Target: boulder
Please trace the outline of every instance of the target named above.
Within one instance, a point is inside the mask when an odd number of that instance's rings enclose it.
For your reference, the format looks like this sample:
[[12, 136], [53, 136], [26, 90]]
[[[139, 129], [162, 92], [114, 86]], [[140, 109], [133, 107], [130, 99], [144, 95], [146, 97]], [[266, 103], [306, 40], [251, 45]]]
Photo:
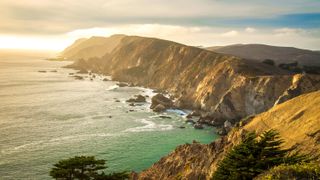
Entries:
[[230, 121], [226, 120], [224, 123], [224, 128], [226, 131], [227, 132], [228, 132], [232, 129], [232, 125]]
[[192, 118], [192, 117], [191, 113], [187, 115], [186, 118]]
[[191, 119], [188, 119], [184, 122], [188, 123], [195, 124], [195, 121]]
[[146, 98], [144, 96], [140, 95], [135, 95], [135, 97], [133, 98], [128, 99], [126, 102], [136, 102], [137, 103], [146, 102]]
[[194, 123], [194, 128], [197, 129], [204, 129], [203, 125], [200, 123], [196, 123], [195, 125]]
[[222, 128], [218, 128], [216, 131], [216, 132], [218, 135], [223, 136], [227, 135], [227, 132], [225, 128], [223, 126]]
[[76, 76], [72, 76], [77, 80], [82, 80], [85, 79], [81, 76], [74, 75]]
[[150, 108], [153, 109], [157, 106], [160, 105], [161, 105], [167, 109], [173, 107], [173, 103], [172, 100], [171, 100], [163, 95], [161, 94], [156, 94], [156, 95], [152, 97], [151, 101], [151, 105]]
[[171, 117], [170, 116], [166, 116], [163, 115], [159, 116], [160, 118], [165, 119], [171, 119]]
[[156, 112], [162, 112], [166, 110], [167, 109], [164, 105], [160, 104], [159, 104], [153, 108], [153, 111]]
[[127, 83], [123, 82], [119, 82], [116, 84], [120, 87], [127, 87], [129, 85]]
[[109, 81], [109, 79], [108, 78], [104, 78], [103, 81]]

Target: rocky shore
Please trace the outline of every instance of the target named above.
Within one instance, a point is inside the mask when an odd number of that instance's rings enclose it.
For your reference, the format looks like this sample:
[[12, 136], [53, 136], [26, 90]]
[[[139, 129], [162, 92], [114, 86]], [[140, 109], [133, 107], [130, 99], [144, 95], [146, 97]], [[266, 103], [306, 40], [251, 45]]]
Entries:
[[[268, 115], [270, 109], [285, 106], [293, 106], [292, 101], [297, 103], [298, 107], [303, 108], [303, 104], [299, 104], [299, 97], [304, 94], [320, 90], [320, 75], [315, 74], [295, 73], [272, 65], [228, 55], [220, 54], [210, 51], [169, 41], [152, 38], [148, 38], [133, 36], [123, 36], [115, 38], [110, 38], [110, 43], [116, 38], [116, 45], [109, 47], [105, 55], [97, 57], [81, 56], [80, 54], [85, 52], [78, 47], [77, 61], [67, 67], [95, 73], [112, 76], [113, 80], [136, 86], [148, 87], [164, 93], [159, 93], [152, 98], [151, 109], [156, 112], [162, 112], [169, 108], [190, 109], [194, 112], [187, 115], [187, 122], [194, 124], [194, 128], [200, 128], [204, 124], [216, 126], [219, 134], [223, 135], [221, 139], [208, 145], [196, 143], [179, 146], [174, 152], [163, 158], [148, 169], [139, 174], [132, 174], [136, 179], [181, 179], [208, 179], [216, 167], [217, 163], [228, 149], [239, 142], [247, 130], [255, 130], [246, 123], [257, 121], [258, 114], [262, 113], [274, 122], [278, 119]], [[270, 128], [281, 129], [290, 127], [291, 123], [282, 123], [283, 127], [273, 126], [260, 128], [261, 130]], [[143, 97], [134, 97], [129, 101], [143, 101]], [[308, 118], [302, 118], [301, 123], [306, 123]], [[310, 144], [314, 145], [313, 140], [305, 139]], [[278, 116], [284, 116], [284, 109]], [[313, 94], [314, 98], [320, 94]], [[301, 131], [301, 137], [305, 137]], [[309, 120], [315, 123], [314, 119]]]
[[[110, 38], [110, 42], [116, 39], [117, 45], [107, 51], [105, 55], [98, 58], [84, 56], [85, 59], [76, 60], [73, 64], [68, 66], [83, 71], [87, 71], [112, 76], [113, 80], [120, 81], [119, 85], [126, 85], [141, 86], [169, 92], [174, 100], [173, 104], [158, 104], [152, 107], [153, 110], [160, 112], [169, 107], [174, 107], [184, 109], [191, 109], [199, 114], [199, 123], [212, 125], [220, 128], [220, 134], [225, 134], [230, 129], [229, 126], [234, 124], [245, 117], [263, 112], [269, 109], [275, 105], [286, 101], [301, 94], [311, 92], [320, 89], [320, 75], [304, 74], [294, 74], [278, 67], [255, 61], [252, 61], [232, 56], [224, 55], [198, 48], [184, 45], [169, 41], [151, 38], [147, 38], [134, 36], [122, 36], [120, 41], [118, 36]], [[79, 47], [79, 54], [83, 53]], [[104, 38], [103, 41], [109, 41]]]

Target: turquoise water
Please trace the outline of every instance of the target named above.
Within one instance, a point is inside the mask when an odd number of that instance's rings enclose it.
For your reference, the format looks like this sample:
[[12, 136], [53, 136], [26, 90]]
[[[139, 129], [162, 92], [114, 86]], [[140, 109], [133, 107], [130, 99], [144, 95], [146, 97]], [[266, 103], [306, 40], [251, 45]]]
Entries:
[[[125, 170], [140, 171], [148, 167], [165, 155], [174, 150], [177, 145], [191, 143], [194, 139], [206, 144], [217, 138], [212, 129], [196, 130], [190, 125], [184, 123], [184, 117], [174, 111], [163, 113], [173, 119], [163, 119], [157, 114], [149, 110], [150, 102], [133, 108], [124, 101], [136, 94], [152, 95], [151, 90], [137, 87], [126, 87], [120, 88], [116, 86], [116, 82], [111, 81], [105, 82], [102, 76], [98, 76], [92, 81], [87, 78], [83, 80], [76, 80], [68, 75], [74, 70], [61, 68], [61, 67], [71, 62], [53, 62], [37, 59], [19, 57], [21, 58], [0, 58], [0, 179], [50, 179], [48, 173], [53, 164], [59, 160], [77, 155], [93, 155], [107, 160], [108, 171]], [[45, 70], [47, 73], [40, 73], [39, 70]], [[115, 102], [115, 98], [120, 100], [122, 102]], [[185, 129], [177, 128], [184, 125]], [[50, 72], [55, 69], [58, 72]]]

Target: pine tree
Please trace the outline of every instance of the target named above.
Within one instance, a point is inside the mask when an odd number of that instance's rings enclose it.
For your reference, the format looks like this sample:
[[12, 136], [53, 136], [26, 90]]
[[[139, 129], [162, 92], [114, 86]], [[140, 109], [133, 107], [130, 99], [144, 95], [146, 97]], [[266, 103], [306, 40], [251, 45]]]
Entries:
[[285, 163], [290, 164], [302, 161], [304, 158], [304, 156], [300, 156], [296, 154], [289, 155], [292, 149], [282, 149], [280, 148], [284, 141], [280, 138], [279, 133], [273, 130], [270, 130], [263, 133], [258, 137], [254, 132], [249, 133], [246, 137], [243, 142], [233, 148], [219, 164], [217, 169], [213, 176], [213, 180], [228, 179], [232, 180], [235, 179], [240, 180], [251, 179], [259, 174], [264, 171], [274, 166], [279, 165]]

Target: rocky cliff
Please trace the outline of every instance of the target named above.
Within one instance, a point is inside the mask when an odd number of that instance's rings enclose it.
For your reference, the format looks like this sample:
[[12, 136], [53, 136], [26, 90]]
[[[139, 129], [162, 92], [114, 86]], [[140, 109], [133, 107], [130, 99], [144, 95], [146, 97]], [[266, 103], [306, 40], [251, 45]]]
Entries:
[[305, 94], [292, 99], [284, 103], [275, 106], [269, 110], [261, 114], [243, 119], [227, 136], [224, 136], [208, 145], [196, 143], [178, 146], [172, 153], [162, 158], [151, 167], [133, 177], [137, 179], [209, 179], [212, 174], [216, 169], [218, 163], [230, 149], [241, 141], [247, 132], [251, 131], [255, 131], [259, 134], [264, 131], [271, 129], [277, 130], [285, 141], [284, 148], [288, 148], [293, 147], [297, 151], [304, 154], [309, 154], [316, 158], [315, 161], [319, 161], [320, 149], [320, 115], [319, 111], [320, 107], [320, 91], [316, 91], [316, 92]]
[[[180, 108], [189, 108], [198, 110], [202, 112], [202, 116], [201, 121], [217, 125], [222, 125], [227, 119], [233, 123], [249, 115], [260, 113], [278, 104], [298, 95], [305, 93], [314, 91], [320, 88], [320, 75], [314, 75], [301, 74], [295, 75], [287, 71], [274, 66], [255, 61], [243, 59], [234, 56], [224, 55], [210, 51], [169, 41], [158, 39], [133, 36], [125, 36], [119, 35], [110, 37], [105, 40], [111, 44], [105, 46], [104, 56], [100, 57], [94, 56], [90, 53], [86, 56], [87, 60], [82, 57], [70, 67], [82, 69], [110, 75], [116, 80], [129, 82], [136, 85], [169, 91], [176, 98], [175, 105]], [[80, 52], [87, 52], [86, 48]], [[82, 44], [87, 41], [81, 41], [80, 46]], [[74, 45], [79, 47], [79, 42]], [[90, 45], [93, 50], [95, 46]]]
[[100, 37], [94, 36], [88, 39], [84, 38], [79, 39], [75, 41], [72, 45], [66, 48], [60, 55], [62, 57], [69, 60], [75, 60], [84, 59], [84, 60], [95, 57], [100, 58], [106, 54], [111, 52], [118, 44], [120, 41], [124, 36], [125, 35], [115, 35], [108, 38], [104, 37]]

